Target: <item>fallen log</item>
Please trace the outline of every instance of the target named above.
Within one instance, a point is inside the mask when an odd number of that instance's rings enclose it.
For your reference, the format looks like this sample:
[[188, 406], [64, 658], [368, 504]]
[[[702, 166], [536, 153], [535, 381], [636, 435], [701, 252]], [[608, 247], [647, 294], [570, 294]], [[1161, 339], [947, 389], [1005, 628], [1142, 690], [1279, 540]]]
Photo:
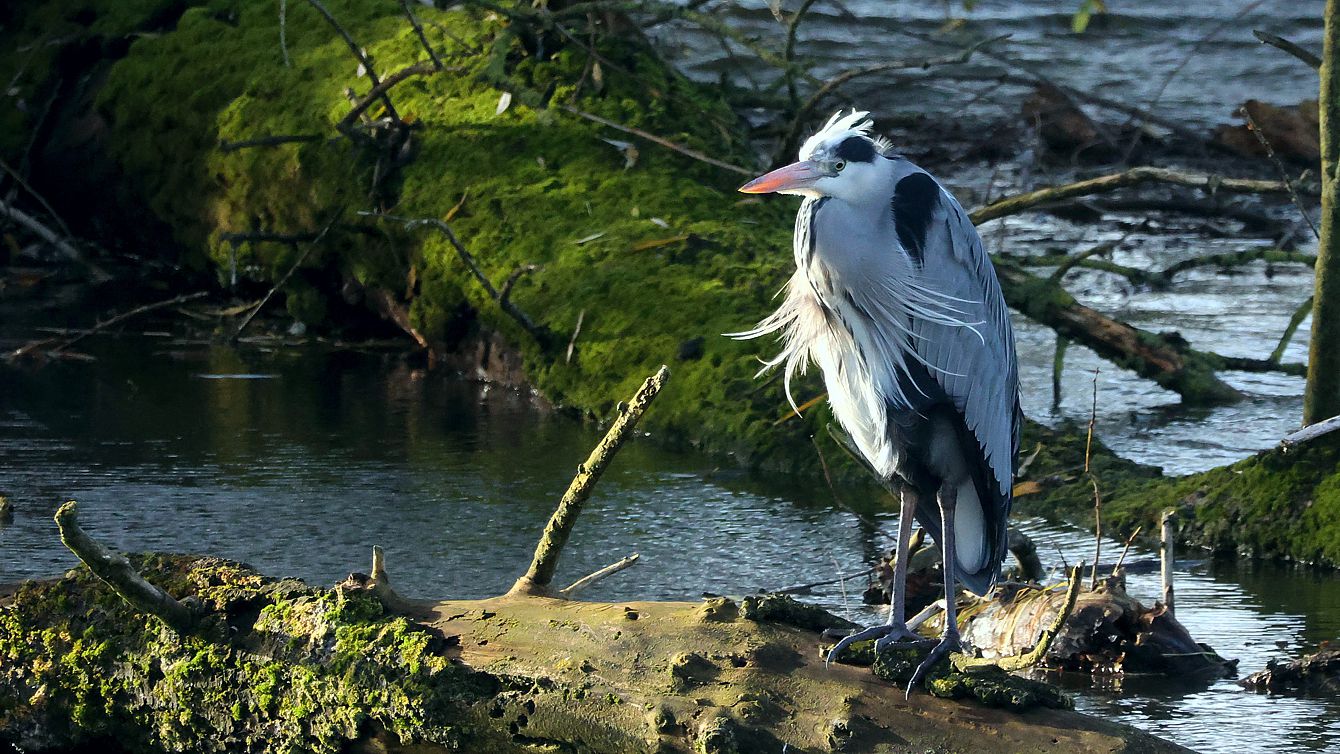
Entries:
[[[813, 606], [774, 596], [683, 602], [587, 603], [547, 595], [543, 576], [563, 545], [562, 537], [546, 536], [525, 588], [488, 600], [408, 601], [391, 590], [384, 558], [375, 551], [371, 575], [356, 574], [329, 590], [264, 576], [245, 565], [215, 558], [150, 554], [120, 559], [115, 591], [86, 565], [50, 582], [26, 582], [0, 598], [0, 739], [34, 750], [112, 741], [134, 751], [253, 752], [267, 751], [510, 752], [569, 750], [588, 752], [870, 752], [901, 748], [963, 751], [1178, 752], [1186, 750], [1132, 729], [1069, 711], [1057, 690], [992, 671], [965, 673], [942, 668], [927, 686], [934, 694], [982, 702], [953, 701], [921, 692], [906, 700], [903, 689], [872, 678], [866, 669], [824, 664], [819, 630], [851, 625]], [[144, 616], [162, 614], [164, 605], [196, 605], [181, 631]], [[96, 562], [102, 549], [85, 534], [75, 552]], [[899, 656], [884, 654], [874, 672], [886, 679]], [[122, 599], [143, 592], [165, 595], [166, 600]], [[555, 518], [569, 528], [575, 506]]]

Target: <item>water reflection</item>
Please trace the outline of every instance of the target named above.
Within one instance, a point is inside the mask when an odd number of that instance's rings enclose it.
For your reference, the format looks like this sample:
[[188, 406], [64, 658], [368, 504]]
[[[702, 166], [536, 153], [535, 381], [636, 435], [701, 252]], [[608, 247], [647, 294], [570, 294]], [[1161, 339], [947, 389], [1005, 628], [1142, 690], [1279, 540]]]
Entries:
[[[523, 569], [539, 531], [575, 467], [596, 437], [587, 429], [534, 409], [521, 394], [427, 376], [386, 355], [300, 352], [175, 351], [123, 342], [104, 345], [97, 366], [51, 364], [38, 375], [0, 371], [0, 492], [11, 495], [18, 509], [12, 526], [0, 531], [0, 581], [59, 573], [74, 561], [58, 543], [51, 517], [61, 500], [78, 498], [85, 527], [118, 549], [209, 552], [244, 560], [266, 571], [328, 584], [367, 565], [371, 544], [382, 544], [397, 585], [413, 596], [481, 597], [504, 591]], [[895, 518], [848, 490], [838, 492], [869, 514], [859, 517], [834, 506], [829, 489], [722, 472], [703, 460], [666, 453], [647, 442], [628, 445], [596, 491], [565, 552], [558, 579], [564, 583], [635, 551], [643, 563], [591, 589], [590, 599], [695, 599], [704, 592], [738, 594], [824, 579], [857, 570], [890, 544]], [[1098, 689], [1077, 685], [1080, 709], [1132, 723], [1203, 751], [1237, 751], [1249, 740], [1255, 752], [1340, 747], [1340, 704], [1332, 700], [1273, 699], [1242, 692], [1230, 680], [1176, 684], [1132, 677]], [[1333, 575], [1255, 564], [1184, 564], [1178, 576], [1179, 616], [1195, 636], [1250, 669], [1337, 635], [1340, 630], [1340, 584]], [[1027, 519], [1022, 522], [1051, 566], [1091, 557], [1092, 541], [1085, 533]], [[818, 588], [810, 598], [857, 621], [880, 620], [880, 611], [859, 604], [862, 580]], [[1131, 593], [1150, 603], [1160, 592], [1156, 572], [1131, 575]], [[207, 376], [269, 374], [269, 379], [212, 379]], [[1119, 552], [1120, 543], [1106, 542], [1104, 552]]]

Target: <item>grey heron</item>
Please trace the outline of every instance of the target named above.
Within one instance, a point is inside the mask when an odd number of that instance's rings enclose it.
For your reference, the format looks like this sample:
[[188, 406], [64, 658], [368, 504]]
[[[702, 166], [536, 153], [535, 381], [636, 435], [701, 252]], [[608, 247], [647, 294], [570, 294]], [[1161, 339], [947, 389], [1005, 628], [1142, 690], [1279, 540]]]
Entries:
[[790, 388], [793, 375], [815, 362], [822, 370], [832, 411], [853, 446], [887, 485], [902, 492], [891, 609], [887, 623], [845, 637], [829, 654], [830, 661], [852, 642], [875, 638], [877, 653], [891, 642], [920, 640], [906, 627], [904, 594], [913, 518], [932, 533], [942, 548], [946, 611], [942, 636], [913, 676], [908, 692], [939, 659], [960, 648], [954, 605], [957, 583], [982, 596], [993, 586], [1006, 550], [1006, 528], [1021, 427], [1014, 338], [1002, 292], [982, 240], [959, 202], [924, 170], [895, 152], [887, 141], [874, 135], [868, 112], [837, 113], [801, 146], [799, 161], [766, 174], [739, 188], [744, 193], [778, 193], [804, 196], [796, 220], [793, 243], [796, 268], [779, 309], [737, 339], [779, 333], [782, 349], [763, 369], [782, 366], [787, 400], [795, 407]]

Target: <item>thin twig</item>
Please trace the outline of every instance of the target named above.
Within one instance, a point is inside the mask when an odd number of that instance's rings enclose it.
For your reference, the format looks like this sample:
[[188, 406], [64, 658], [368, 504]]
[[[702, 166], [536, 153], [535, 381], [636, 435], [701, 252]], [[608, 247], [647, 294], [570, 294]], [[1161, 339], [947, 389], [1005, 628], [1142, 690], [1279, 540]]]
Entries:
[[401, 7], [412, 26], [422, 45], [429, 56], [435, 67], [439, 70], [443, 69], [443, 64], [432, 48], [426, 36], [422, 26], [412, 11], [407, 0], [400, 0]]
[[569, 599], [573, 599], [579, 593], [602, 579], [626, 569], [637, 563], [640, 557], [638, 553], [633, 554], [577, 580], [567, 587], [559, 591], [559, 596]]
[[51, 353], [59, 353], [88, 337], [135, 317], [154, 311], [178, 305], [207, 296], [209, 292], [201, 291], [138, 307], [98, 323], [90, 328], [80, 331], [72, 337], [62, 342], [56, 337], [29, 343], [8, 354], [5, 359], [12, 360], [23, 357], [34, 351], [45, 348]]
[[337, 130], [344, 132], [351, 128], [354, 122], [377, 100], [384, 97], [391, 88], [405, 80], [417, 75], [430, 75], [446, 70], [461, 70], [444, 68], [438, 63], [427, 61], [421, 61], [396, 71], [374, 85], [367, 94], [360, 98], [336, 126]]
[[1239, 109], [1247, 123], [1249, 131], [1253, 133], [1279, 174], [1281, 179], [1289, 190], [1291, 200], [1302, 216], [1308, 226], [1312, 230], [1315, 239], [1320, 240], [1320, 234], [1317, 227], [1295, 191], [1284, 166], [1264, 133], [1251, 114], [1248, 108], [1244, 105]]
[[876, 569], [872, 567], [860, 572], [841, 574], [836, 578], [815, 582], [806, 583], [768, 591], [772, 594], [800, 594], [807, 593], [815, 587], [832, 585], [856, 578], [867, 577], [875, 573]]
[[835, 90], [854, 79], [894, 70], [927, 69], [936, 66], [957, 64], [967, 62], [977, 50], [986, 45], [1005, 39], [1009, 34], [979, 41], [954, 54], [935, 58], [915, 60], [897, 60], [843, 72], [826, 81], [797, 109], [786, 134], [780, 144], [775, 160], [790, 154], [799, 146], [801, 131], [804, 127], [808, 116]]
[[512, 302], [509, 297], [504, 297], [493, 285], [484, 274], [472, 255], [459, 240], [446, 222], [433, 218], [413, 218], [363, 211], [359, 211], [360, 215], [401, 222], [407, 230], [427, 225], [435, 228], [446, 237], [464, 263], [489, 296], [530, 335], [543, 345], [549, 343], [549, 332], [535, 322]]
[[160, 588], [148, 582], [138, 573], [124, 556], [108, 550], [88, 536], [78, 525], [78, 507], [76, 501], [69, 501], [60, 507], [55, 516], [62, 542], [99, 578], [136, 610], [157, 617], [179, 634], [189, 633], [196, 623], [196, 615], [191, 609]]
[[[349, 33], [335, 18], [320, 0], [306, 0], [310, 5], [316, 9], [337, 32], [342, 38], [352, 53], [362, 65], [375, 91], [380, 85], [380, 81], [370, 59]], [[381, 96], [388, 113], [392, 120], [399, 122], [400, 118], [389, 97], [383, 89]]]
[[67, 260], [85, 266], [96, 278], [105, 279], [109, 277], [105, 272], [84, 257], [82, 253], [67, 240], [62, 238], [55, 232], [46, 226], [40, 221], [8, 203], [0, 199], [0, 214], [5, 216], [26, 228], [61, 253]]
[[563, 104], [560, 108], [570, 113], [628, 134], [637, 136], [701, 162], [739, 174], [752, 177], [756, 172], [743, 167], [718, 160], [693, 149], [678, 144], [640, 129], [623, 125], [594, 114], [585, 112], [569, 105]]
[[306, 247], [293, 264], [277, 282], [269, 290], [256, 306], [247, 314], [231, 336], [234, 341], [239, 337], [253, 319], [265, 306], [275, 293], [283, 287], [291, 276], [305, 261], [313, 249], [315, 249], [334, 224], [333, 220], [309, 241]]
[[24, 179], [22, 175], [2, 159], [0, 159], [0, 168], [10, 175], [17, 183], [21, 187], [41, 205], [60, 228], [67, 240], [72, 244], [75, 238], [74, 234], [63, 219], [43, 196]]
[[794, 55], [798, 34], [799, 25], [810, 8], [817, 0], [802, 0], [801, 5], [790, 18], [787, 24], [787, 34], [783, 57], [788, 67], [785, 74], [789, 98], [793, 108], [797, 108], [800, 104], [798, 91], [792, 66], [794, 65]]
[[1112, 570], [1111, 574], [1114, 578], [1118, 573], [1123, 565], [1129, 551], [1133, 543], [1140, 533], [1142, 529], [1143, 525], [1139, 525], [1135, 529], [1127, 539], [1121, 553]]
[[514, 594], [544, 594], [548, 592], [562, 550], [570, 535], [576, 519], [600, 478], [624, 443], [633, 435], [637, 424], [670, 376], [670, 370], [663, 364], [657, 372], [645, 381], [628, 404], [620, 403], [617, 417], [604, 437], [581, 465], [550, 519], [537, 545], [528, 571], [516, 583], [510, 591]]
[[1260, 30], [1254, 30], [1253, 35], [1261, 42], [1286, 52], [1315, 70], [1320, 70], [1323, 61], [1319, 56], [1304, 48], [1280, 36]]

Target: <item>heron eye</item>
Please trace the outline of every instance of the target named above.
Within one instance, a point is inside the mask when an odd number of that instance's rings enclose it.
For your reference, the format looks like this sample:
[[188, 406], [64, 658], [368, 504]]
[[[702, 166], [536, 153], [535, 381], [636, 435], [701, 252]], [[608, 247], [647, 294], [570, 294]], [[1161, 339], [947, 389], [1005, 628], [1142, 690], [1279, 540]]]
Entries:
[[841, 172], [845, 168], [846, 164], [844, 161], [837, 161], [834, 166], [836, 171]]

